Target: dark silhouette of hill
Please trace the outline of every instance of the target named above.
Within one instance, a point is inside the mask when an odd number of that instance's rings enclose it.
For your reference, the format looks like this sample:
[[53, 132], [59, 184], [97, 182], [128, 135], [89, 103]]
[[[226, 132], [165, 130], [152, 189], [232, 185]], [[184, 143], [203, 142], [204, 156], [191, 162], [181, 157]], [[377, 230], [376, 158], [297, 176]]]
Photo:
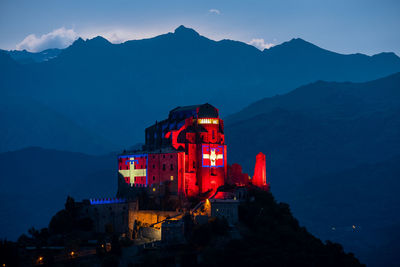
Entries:
[[5, 76], [7, 86], [2, 86], [1, 94], [17, 96], [29, 96], [59, 112], [89, 131], [101, 134], [103, 138], [117, 142], [118, 148], [139, 142], [144, 139], [142, 129], [158, 119], [159, 115], [178, 105], [188, 105], [197, 103], [208, 102], [220, 107], [223, 114], [230, 114], [261, 98], [287, 92], [301, 85], [323, 79], [330, 81], [364, 81], [374, 79], [400, 71], [400, 59], [392, 53], [379, 54], [372, 57], [360, 54], [343, 55], [325, 50], [300, 39], [294, 39], [268, 50], [260, 51], [254, 47], [241, 42], [229, 40], [214, 41], [200, 35], [196, 31], [180, 26], [174, 32], [147, 39], [130, 41], [120, 44], [112, 44], [100, 36], [89, 40], [78, 39], [68, 48], [61, 50], [57, 57], [43, 62], [23, 65], [23, 70], [13, 75], [19, 79], [10, 80]]
[[[395, 244], [390, 236], [375, 234], [387, 231], [400, 223], [400, 217], [395, 214], [400, 201], [397, 194], [400, 185], [399, 180], [398, 157], [400, 150], [400, 73], [388, 77], [365, 83], [350, 83], [318, 82], [300, 87], [287, 94], [263, 99], [249, 106], [225, 120], [225, 129], [229, 150], [229, 162], [242, 162], [245, 170], [251, 172], [254, 167], [254, 154], [263, 150], [267, 155], [267, 172], [274, 195], [280, 200], [289, 203], [300, 222], [322, 239], [328, 238], [343, 244], [345, 248], [354, 251], [362, 260], [369, 264], [376, 264], [386, 257], [392, 257], [384, 262], [390, 262], [396, 254], [385, 251], [385, 244]], [[362, 229], [353, 233], [352, 228], [353, 223]], [[373, 248], [379, 248], [382, 254], [372, 253]], [[398, 236], [400, 230], [394, 230], [393, 236]], [[339, 229], [332, 233], [331, 227]]]
[[[363, 266], [353, 254], [344, 252], [342, 245], [328, 241], [323, 242], [308, 232], [305, 228], [300, 226], [296, 218], [294, 218], [287, 204], [276, 202], [271, 193], [259, 190], [250, 190], [248, 199], [239, 206], [239, 224], [234, 231], [229, 230], [226, 221], [219, 219], [211, 220], [206, 224], [195, 226], [187, 244], [181, 247], [166, 247], [156, 250], [143, 253], [141, 263], [146, 266], [157, 266], [166, 262], [174, 262], [174, 257], [181, 257], [181, 266]], [[230, 238], [233, 232], [241, 238]]]
[[[365, 262], [372, 266], [396, 266], [400, 260], [398, 239], [400, 235], [400, 214], [396, 211], [400, 204], [398, 193], [400, 189], [400, 156], [395, 157], [378, 163], [362, 164], [351, 169], [313, 178], [295, 189], [291, 189], [294, 212], [300, 221], [306, 222], [307, 228], [313, 232], [316, 236], [344, 244], [348, 250], [353, 252]], [[351, 226], [355, 224], [355, 230]]]
[[8, 54], [16, 61], [21, 64], [24, 64], [37, 63], [50, 60], [58, 56], [61, 51], [61, 49], [54, 48], [52, 49], [47, 49], [43, 51], [39, 52], [29, 52], [25, 50], [19, 51], [21, 50], [10, 50], [12, 51], [3, 50], [4, 52]]
[[40, 228], [47, 226], [51, 218], [63, 205], [68, 195], [72, 195], [78, 200], [85, 198], [106, 197], [115, 196], [116, 189], [115, 155], [97, 156], [92, 156], [79, 153], [60, 151], [32, 147], [12, 152], [0, 153], [0, 168], [1, 172], [0, 187], [0, 196], [2, 205], [0, 207], [0, 238], [6, 238], [14, 240], [31, 227]]

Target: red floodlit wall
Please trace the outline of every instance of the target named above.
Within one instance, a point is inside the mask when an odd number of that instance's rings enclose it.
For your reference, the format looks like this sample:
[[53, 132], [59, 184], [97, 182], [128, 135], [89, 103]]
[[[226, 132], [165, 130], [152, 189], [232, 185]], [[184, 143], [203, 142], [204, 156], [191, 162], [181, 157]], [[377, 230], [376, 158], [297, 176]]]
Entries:
[[[157, 154], [149, 154], [147, 175], [148, 173], [148, 181], [149, 185], [156, 184], [164, 183], [167, 181], [172, 182], [178, 179], [179, 162], [178, 161], [179, 156], [177, 155], [180, 153], [167, 153]], [[178, 189], [172, 190], [174, 191]]]
[[145, 187], [147, 184], [146, 176], [147, 168], [147, 154], [133, 154], [131, 155], [126, 155], [118, 157], [118, 164], [119, 172], [124, 178], [126, 183], [130, 184], [132, 186], [136, 186]]
[[235, 185], [242, 186], [248, 185], [249, 181], [249, 176], [247, 173], [243, 173], [241, 165], [235, 163], [228, 167], [228, 183]]
[[198, 148], [199, 169], [198, 176], [200, 177], [199, 182], [199, 188], [202, 193], [210, 191], [215, 192], [218, 187], [224, 185], [227, 172], [226, 146], [227, 145], [213, 144], [200, 144]]
[[256, 158], [256, 162], [255, 166], [254, 175], [252, 179], [252, 183], [257, 186], [262, 187], [263, 187], [267, 186], [266, 177], [266, 155], [261, 152], [257, 154]]
[[[180, 161], [184, 167], [182, 179], [179, 177], [178, 184], [179, 191], [187, 196], [191, 196], [210, 191], [214, 191], [220, 186], [224, 184], [227, 173], [227, 161], [226, 157], [227, 151], [224, 141], [224, 135], [221, 131], [222, 120], [218, 118], [206, 118], [196, 119], [192, 117], [185, 120], [185, 124], [180, 129], [170, 131], [166, 137], [171, 139], [171, 143], [174, 148], [182, 148], [185, 150], [184, 157]], [[185, 133], [185, 141], [183, 142], [181, 137], [181, 132], [185, 130], [190, 126], [197, 127], [202, 130], [194, 132], [190, 131]]]

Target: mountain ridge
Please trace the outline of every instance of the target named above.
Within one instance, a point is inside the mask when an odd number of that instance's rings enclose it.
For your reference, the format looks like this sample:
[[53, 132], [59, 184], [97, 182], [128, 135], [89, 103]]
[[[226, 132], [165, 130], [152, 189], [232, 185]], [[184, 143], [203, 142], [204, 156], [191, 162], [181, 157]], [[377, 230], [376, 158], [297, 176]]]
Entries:
[[[227, 124], [240, 122], [239, 121], [248, 119], [252, 116], [260, 115], [266, 112], [259, 112], [254, 110], [261, 108], [266, 106], [264, 105], [272, 105], [275, 107], [280, 107], [279, 100], [283, 97], [290, 97], [304, 94], [305, 90], [309, 90], [319, 88], [323, 86], [323, 89], [328, 89], [333, 86], [343, 86], [342, 91], [346, 89], [345, 86], [353, 86], [362, 87], [366, 86], [373, 89], [377, 84], [396, 81], [394, 84], [400, 84], [400, 72], [379, 79], [365, 82], [361, 83], [351, 82], [328, 82], [319, 80], [313, 83], [301, 86], [288, 93], [283, 95], [279, 95], [272, 97], [267, 97], [259, 100], [244, 108], [239, 112], [231, 115], [226, 118], [226, 122]], [[304, 98], [297, 103], [292, 102], [289, 104], [285, 105], [285, 107], [295, 111], [295, 107], [299, 105], [306, 104], [308, 99]], [[397, 88], [395, 87], [385, 88], [383, 89], [389, 90], [388, 94]], [[307, 92], [307, 94], [314, 95], [320, 93], [319, 91], [314, 91], [310, 92]], [[375, 97], [378, 97], [383, 91], [379, 91], [374, 94]], [[388, 99], [389, 103], [397, 99]], [[369, 101], [375, 101], [371, 96]], [[381, 95], [380, 97], [386, 97], [387, 93], [383, 96]], [[329, 91], [325, 90], [324, 93], [329, 93]], [[393, 104], [400, 104], [397, 102]]]
[[[300, 86], [317, 80], [358, 82], [375, 79], [400, 71], [400, 58], [387, 57], [383, 60], [367, 56], [341, 55], [321, 49], [300, 39], [292, 40], [292, 56], [277, 45], [264, 53], [253, 46], [241, 42], [229, 40], [214, 41], [199, 34], [193, 30], [180, 26], [175, 31], [147, 39], [130, 41], [120, 44], [113, 44], [101, 37], [88, 40], [79, 39], [53, 59], [38, 63], [23, 65], [23, 69], [0, 69], [9, 73], [0, 79], [6, 86], [0, 87], [0, 94], [16, 97], [27, 96], [55, 110], [81, 127], [98, 134], [102, 139], [116, 141], [115, 150], [143, 141], [143, 134], [140, 130], [159, 118], [159, 114], [163, 114], [174, 107], [207, 102], [221, 108], [221, 117], [235, 113], [251, 103], [265, 97], [286, 93]], [[296, 42], [312, 48], [303, 53], [300, 45], [296, 48]], [[132, 115], [140, 110], [141, 116]]]
[[[81, 37], [78, 37], [71, 45], [66, 48], [62, 49], [54, 48], [48, 48], [38, 52], [30, 52], [26, 50], [0, 50], [8, 53], [17, 52], [33, 54], [39, 54], [44, 52], [48, 50], [64, 50], [73, 45], [77, 43], [84, 43], [89, 42], [93, 40], [107, 44], [119, 45], [123, 44], [127, 42], [139, 41], [153, 39], [162, 36], [167, 36], [172, 34], [177, 35], [189, 37], [202, 37], [215, 42], [220, 42], [229, 41], [238, 42], [244, 44], [248, 46], [255, 47], [252, 45], [250, 45], [242, 41], [227, 39], [216, 40], [210, 39], [199, 34], [196, 30], [180, 25], [172, 32], [170, 32], [153, 37], [146, 38], [140, 39], [127, 40], [123, 42], [119, 43], [112, 43], [107, 39], [100, 35], [85, 40]], [[353, 53], [345, 54], [334, 52], [316, 45], [300, 37], [296, 37], [289, 40], [273, 46], [267, 49], [264, 49], [260, 52], [266, 52], [275, 50], [278, 46], [279, 48], [286, 47], [290, 47], [298, 45], [305, 47], [312, 48], [317, 48], [323, 51], [327, 52], [331, 52], [340, 55], [361, 55], [369, 57], [374, 57], [379, 56], [383, 54], [386, 56], [394, 57], [399, 58], [394, 52], [381, 52], [374, 54], [370, 56], [362, 53]]]

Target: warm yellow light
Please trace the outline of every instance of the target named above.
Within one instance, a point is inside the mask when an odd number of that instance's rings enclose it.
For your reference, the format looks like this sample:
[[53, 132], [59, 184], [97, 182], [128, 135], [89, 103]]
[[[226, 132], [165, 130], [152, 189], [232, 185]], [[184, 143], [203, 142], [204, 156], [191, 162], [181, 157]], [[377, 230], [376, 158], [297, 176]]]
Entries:
[[75, 252], [73, 251], [69, 254], [72, 256], [74, 256]]
[[101, 247], [104, 248], [104, 244], [102, 244]]
[[352, 228], [355, 229], [357, 227], [354, 225], [352, 225]]
[[198, 124], [219, 124], [219, 120], [218, 119], [206, 118], [201, 118], [203, 119], [198, 119]]
[[211, 204], [209, 199], [207, 199], [205, 200], [204, 209], [205, 213], [209, 216], [211, 215]]
[[155, 190], [157, 189], [153, 188], [153, 192], [157, 191]]
[[173, 181], [174, 179], [173, 175], [172, 177], [171, 175], [170, 180]]
[[38, 260], [41, 261], [43, 260], [43, 257], [40, 256]]

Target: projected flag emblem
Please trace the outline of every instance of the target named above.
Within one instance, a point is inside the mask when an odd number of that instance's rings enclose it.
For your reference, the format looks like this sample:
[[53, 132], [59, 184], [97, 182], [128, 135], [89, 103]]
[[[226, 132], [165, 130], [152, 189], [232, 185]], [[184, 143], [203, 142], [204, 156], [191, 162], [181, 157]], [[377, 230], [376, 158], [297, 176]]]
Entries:
[[223, 167], [224, 165], [224, 150], [223, 146], [219, 146], [210, 144], [211, 145], [203, 145], [202, 148], [202, 152], [203, 156], [202, 161], [202, 166], [205, 167]]
[[143, 155], [128, 155], [119, 157], [119, 172], [124, 178], [126, 183], [130, 184], [132, 186], [147, 186], [147, 154]]

